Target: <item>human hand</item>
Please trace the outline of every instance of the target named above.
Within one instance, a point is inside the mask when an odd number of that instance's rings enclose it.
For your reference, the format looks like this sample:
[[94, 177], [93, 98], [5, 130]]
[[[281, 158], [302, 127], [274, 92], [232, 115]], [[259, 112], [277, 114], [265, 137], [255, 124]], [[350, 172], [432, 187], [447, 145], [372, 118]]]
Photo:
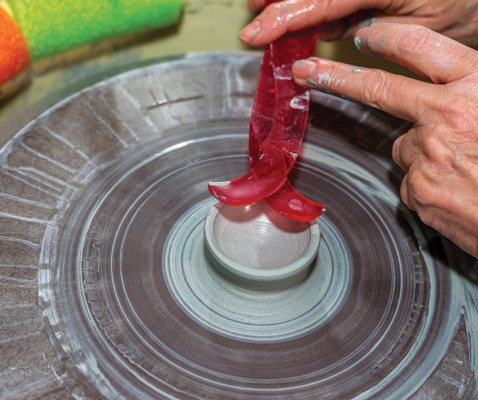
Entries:
[[398, 24], [377, 23], [357, 31], [356, 43], [362, 52], [396, 62], [429, 79], [434, 83], [424, 82], [378, 70], [356, 67], [332, 61], [316, 58], [296, 62], [292, 71], [297, 82], [306, 87], [335, 93], [372, 106], [414, 123], [410, 131], [395, 141], [392, 154], [394, 160], [406, 174], [401, 186], [401, 196], [404, 203], [417, 212], [422, 221], [443, 234], [478, 259], [478, 52], [452, 40], [423, 27]]
[[[243, 29], [240, 34], [240, 39], [246, 44], [253, 46], [261, 46], [272, 42], [287, 32], [320, 25], [320, 39], [325, 40], [334, 40], [353, 36], [357, 30], [374, 22], [386, 22], [421, 25], [473, 47], [478, 46], [478, 0], [427, 0], [326, 0], [286, 0], [269, 5], [256, 17], [254, 21]], [[249, 8], [254, 11], [258, 11], [264, 8], [266, 0], [248, 0]]]

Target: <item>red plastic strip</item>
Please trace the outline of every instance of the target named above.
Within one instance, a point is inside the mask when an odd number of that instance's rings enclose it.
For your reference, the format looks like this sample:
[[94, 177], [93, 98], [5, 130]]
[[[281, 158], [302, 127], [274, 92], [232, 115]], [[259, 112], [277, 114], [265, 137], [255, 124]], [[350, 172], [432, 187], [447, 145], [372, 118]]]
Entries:
[[[252, 111], [249, 138], [249, 148], [250, 164], [251, 169], [260, 156], [262, 144], [267, 138], [271, 130], [274, 114], [275, 94], [271, 52], [270, 46], [266, 46], [262, 62]], [[266, 198], [269, 205], [277, 212], [290, 219], [298, 221], [311, 221], [316, 219], [322, 215], [325, 211], [325, 206], [308, 199], [294, 189], [287, 179], [278, 189]]]
[[210, 192], [223, 203], [231, 205], [241, 205], [250, 204], [266, 197], [268, 202], [276, 211], [289, 218], [304, 221], [314, 220], [326, 210], [323, 205], [310, 201], [295, 191], [287, 180], [287, 176], [295, 162], [301, 145], [307, 119], [310, 92], [295, 83], [291, 73], [293, 63], [298, 59], [306, 58], [313, 54], [317, 35], [314, 31], [308, 30], [289, 34], [266, 47], [252, 113], [249, 146], [250, 153], [251, 171], [243, 177], [226, 182], [208, 184]]

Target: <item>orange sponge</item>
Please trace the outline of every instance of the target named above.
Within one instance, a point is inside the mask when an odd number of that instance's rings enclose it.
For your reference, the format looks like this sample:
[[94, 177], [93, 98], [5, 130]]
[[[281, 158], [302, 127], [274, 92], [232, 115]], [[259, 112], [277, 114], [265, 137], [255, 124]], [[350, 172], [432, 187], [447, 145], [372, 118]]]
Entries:
[[0, 30], [0, 86], [1, 86], [25, 70], [30, 65], [30, 55], [27, 43], [19, 27], [9, 12], [0, 5], [0, 26], [2, 27]]

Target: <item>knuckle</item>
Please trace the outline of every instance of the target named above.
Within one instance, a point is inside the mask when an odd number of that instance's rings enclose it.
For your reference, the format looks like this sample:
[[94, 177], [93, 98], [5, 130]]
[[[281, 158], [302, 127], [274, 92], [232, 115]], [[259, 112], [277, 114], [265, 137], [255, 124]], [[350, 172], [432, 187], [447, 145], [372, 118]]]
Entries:
[[442, 96], [440, 92], [437, 96], [425, 100], [421, 107], [423, 108], [422, 115], [426, 116], [430, 111], [437, 116], [435, 125], [440, 128], [441, 132], [446, 133], [446, 137], [448, 144], [448, 148], [452, 144], [477, 143], [478, 141], [478, 131], [476, 127], [478, 124], [478, 110], [476, 106], [476, 100], [463, 93], [446, 93]]
[[294, 13], [292, 9], [297, 5], [293, 4], [290, 4], [283, 2], [276, 2], [269, 5], [267, 9], [268, 13], [268, 17], [272, 20], [275, 26], [282, 25], [286, 25], [290, 23], [294, 17]]
[[424, 224], [429, 226], [434, 227], [436, 219], [434, 211], [430, 209], [422, 209], [417, 212], [419, 217]]
[[258, 17], [260, 17], [266, 20], [271, 24], [273, 28], [277, 28], [279, 26], [284, 24], [286, 20], [286, 15], [284, 6], [277, 3], [272, 3], [266, 7], [265, 11]]
[[448, 152], [446, 147], [441, 140], [436, 137], [431, 135], [428, 135], [421, 138], [421, 142], [419, 145], [421, 151], [428, 160], [432, 163], [436, 163], [441, 164], [446, 158]]
[[389, 89], [389, 85], [386, 73], [383, 71], [378, 70], [370, 73], [365, 80], [363, 89], [362, 93], [364, 102], [371, 105], [379, 107], [382, 102], [386, 96]]
[[333, 5], [334, 0], [300, 0], [302, 1], [298, 1], [302, 4], [302, 9], [305, 10], [310, 13], [323, 13], [323, 18], [324, 22], [328, 21], [327, 16], [326, 17], [327, 13], [323, 10], [329, 10]]
[[407, 26], [399, 35], [396, 43], [397, 49], [396, 51], [405, 56], [414, 56], [418, 54], [422, 54], [425, 50], [425, 49], [430, 48], [430, 45], [436, 43], [436, 37], [435, 33], [424, 27], [411, 25], [413, 26]]
[[476, 127], [478, 120], [478, 116], [476, 108], [476, 103], [463, 95], [452, 95], [446, 97], [441, 103], [441, 110], [446, 119], [446, 123], [452, 132], [476, 132]]
[[406, 184], [406, 190], [405, 190], [407, 198], [403, 199], [405, 203], [420, 214], [424, 210], [433, 204], [436, 197], [432, 186], [428, 184], [428, 182], [422, 170], [414, 168], [411, 168], [407, 174], [404, 184]]
[[308, 16], [309, 18], [314, 15], [328, 6], [328, 1], [325, 5], [323, 0], [283, 0], [285, 1], [275, 2], [266, 6], [266, 15], [272, 22], [273, 26], [290, 26], [296, 29], [298, 24], [303, 29], [303, 19]]
[[322, 0], [308, 0], [306, 3], [304, 0], [304, 6], [307, 6], [307, 8], [314, 9], [323, 9], [323, 8], [327, 9], [330, 7], [332, 0], [326, 0], [325, 2]]

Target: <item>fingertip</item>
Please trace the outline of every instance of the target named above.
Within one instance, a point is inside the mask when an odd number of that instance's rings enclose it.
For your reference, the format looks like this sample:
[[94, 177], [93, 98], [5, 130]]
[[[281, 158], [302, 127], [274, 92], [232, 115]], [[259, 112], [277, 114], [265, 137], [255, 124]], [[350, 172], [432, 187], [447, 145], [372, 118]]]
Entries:
[[354, 37], [354, 41], [355, 45], [359, 50], [367, 44], [366, 36], [367, 36], [369, 30], [369, 26], [365, 27], [362, 27], [355, 32]]
[[357, 34], [354, 38], [354, 43], [357, 49], [360, 50], [361, 50], [362, 42], [363, 41], [362, 36], [358, 35]]
[[370, 28], [374, 28], [378, 27], [383, 24], [382, 19], [375, 16], [370, 16], [362, 20], [357, 24], [357, 28], [354, 35], [355, 37], [360, 36], [362, 37], [367, 35], [370, 30]]
[[248, 44], [252, 44], [254, 38], [257, 36], [261, 29], [261, 25], [260, 21], [256, 19], [242, 29], [239, 35], [239, 38], [243, 43]]
[[292, 68], [292, 73], [294, 77], [301, 82], [307, 80], [313, 74], [317, 67], [317, 63], [315, 58], [312, 58], [304, 60], [299, 60], [295, 62]]
[[365, 54], [372, 55], [376, 56], [377, 55], [375, 50], [374, 41], [370, 39], [370, 32], [367, 30], [371, 28], [362, 28], [355, 34], [354, 39], [354, 43], [357, 49], [361, 52]]

